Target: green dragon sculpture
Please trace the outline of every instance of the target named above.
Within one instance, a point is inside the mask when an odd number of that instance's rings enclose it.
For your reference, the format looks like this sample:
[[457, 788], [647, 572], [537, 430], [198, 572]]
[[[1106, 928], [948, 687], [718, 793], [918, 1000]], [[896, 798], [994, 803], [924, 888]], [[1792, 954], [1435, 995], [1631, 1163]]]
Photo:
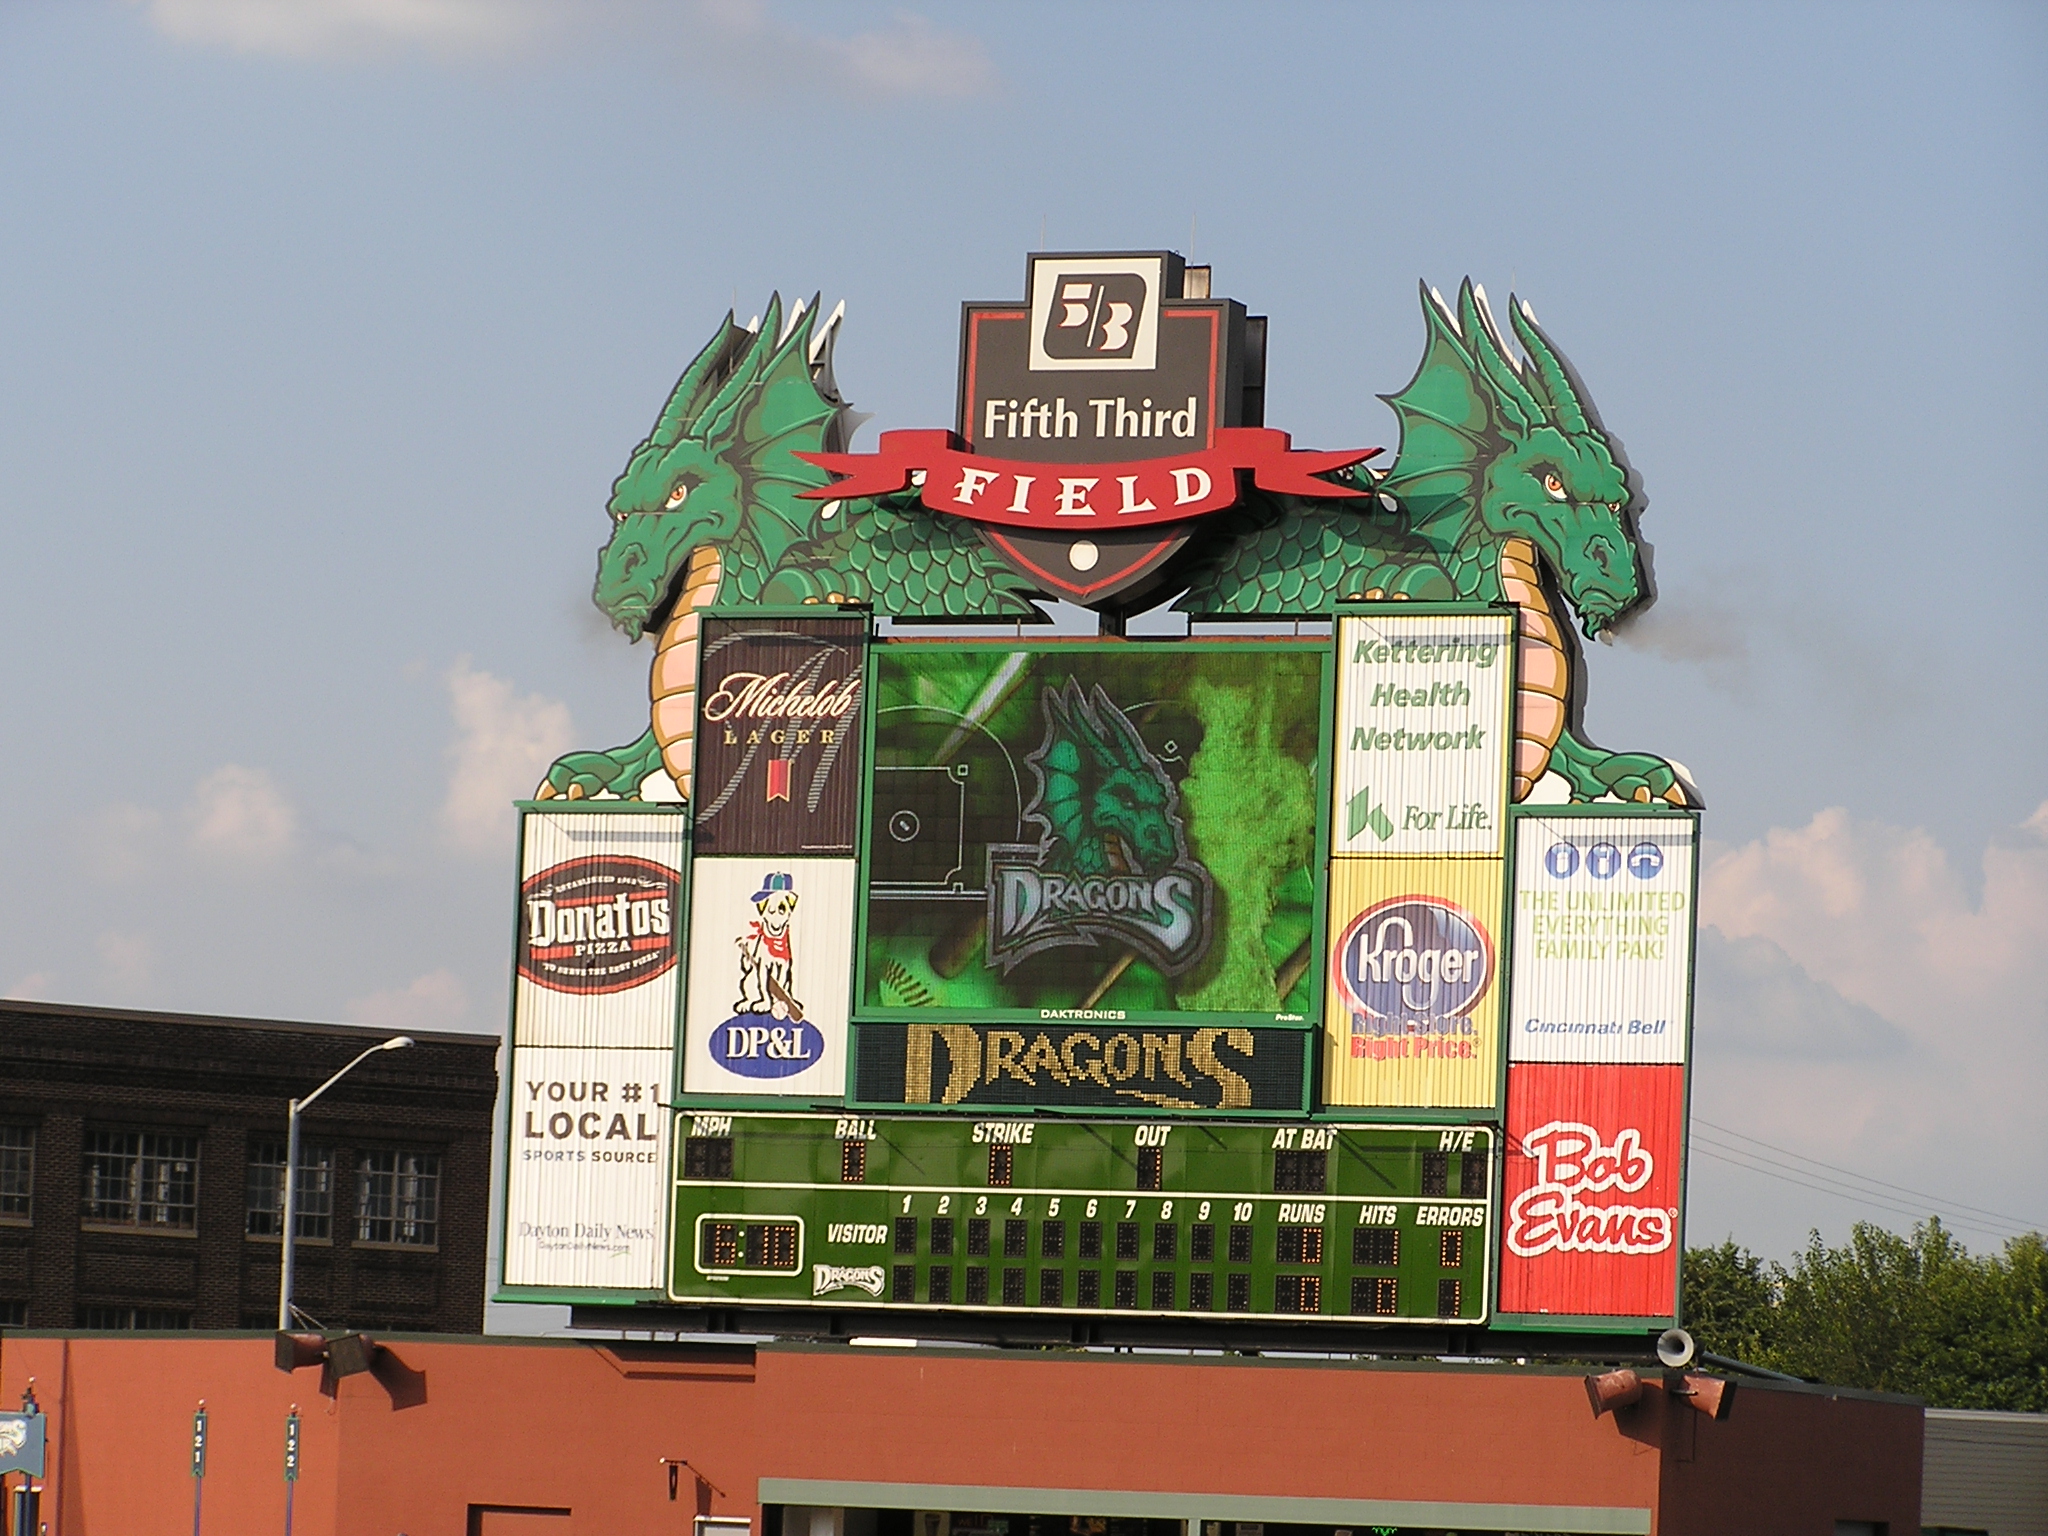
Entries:
[[1607, 751], [1587, 741], [1580, 722], [1582, 657], [1559, 612], [1569, 603], [1588, 639], [1604, 635], [1648, 596], [1647, 568], [1635, 521], [1640, 492], [1618, 445], [1607, 435], [1576, 374], [1538, 325], [1530, 307], [1510, 297], [1510, 324], [1528, 359], [1518, 360], [1505, 344], [1481, 290], [1468, 279], [1460, 288], [1455, 312], [1433, 288], [1421, 286], [1428, 340], [1413, 379], [1388, 400], [1401, 424], [1400, 454], [1380, 476], [1362, 468], [1343, 473], [1374, 497], [1322, 500], [1251, 493], [1225, 516], [1233, 526], [1187, 574], [1188, 588], [1175, 607], [1203, 617], [1328, 613], [1340, 602], [1373, 599], [1512, 602], [1520, 608], [1513, 799], [1524, 801], [1547, 770], [1561, 774], [1573, 799], [1699, 804], [1681, 769], [1658, 756]]
[[[1605, 432], [1580, 382], [1524, 304], [1511, 300], [1510, 322], [1526, 361], [1505, 345], [1480, 289], [1466, 281], [1454, 309], [1424, 285], [1425, 352], [1413, 380], [1388, 400], [1401, 424], [1401, 452], [1389, 472], [1345, 471], [1370, 498], [1297, 498], [1249, 490], [1240, 505], [1207, 521], [1181, 574], [1187, 589], [1175, 606], [1200, 617], [1296, 617], [1329, 613], [1341, 602], [1376, 598], [1514, 602], [1521, 612], [1514, 799], [1525, 800], [1548, 770], [1562, 775], [1572, 798], [1698, 804], [1679, 767], [1653, 755], [1607, 751], [1588, 742], [1579, 723], [1578, 643], [1558, 617], [1569, 607], [1588, 638], [1604, 635], [1647, 596], [1647, 571], [1635, 520], [1641, 497], [1619, 447]], [[675, 386], [658, 420], [612, 488], [612, 536], [601, 552], [593, 600], [631, 640], [659, 631], [650, 678], [650, 728], [633, 743], [608, 751], [571, 753], [551, 765], [537, 797], [689, 798], [700, 611], [712, 606], [863, 603], [895, 617], [1039, 620], [1030, 584], [993, 554], [967, 522], [924, 509], [913, 494], [836, 502], [803, 498], [830, 478], [797, 454], [843, 451], [856, 421], [832, 380], [830, 356], [838, 313], [818, 327], [816, 299], [785, 320], [778, 295], [759, 326], [737, 327], [730, 313]]]
[[1157, 873], [1186, 855], [1185, 840], [1176, 813], [1178, 796], [1166, 774], [1138, 734], [1098, 684], [1090, 695], [1071, 677], [1062, 689], [1046, 688], [1041, 700], [1046, 733], [1039, 748], [1024, 758], [1039, 782], [1039, 793], [1024, 815], [1042, 824], [1050, 837], [1048, 860], [1081, 876]]
[[832, 382], [831, 353], [838, 314], [816, 327], [817, 299], [785, 321], [778, 294], [757, 326], [738, 327], [732, 313], [684, 371], [653, 428], [614, 483], [608, 509], [614, 531], [600, 554], [593, 601], [631, 641], [657, 628], [649, 728], [636, 742], [608, 751], [571, 753], [551, 765], [537, 798], [668, 798], [672, 791], [688, 799], [696, 709], [697, 637], [701, 611], [712, 606], [862, 603], [898, 617], [972, 616], [1040, 622], [1025, 581], [989, 551], [968, 524], [925, 509], [913, 494], [843, 503], [802, 499], [799, 493], [826, 485], [830, 478], [796, 454], [841, 451], [858, 422]]

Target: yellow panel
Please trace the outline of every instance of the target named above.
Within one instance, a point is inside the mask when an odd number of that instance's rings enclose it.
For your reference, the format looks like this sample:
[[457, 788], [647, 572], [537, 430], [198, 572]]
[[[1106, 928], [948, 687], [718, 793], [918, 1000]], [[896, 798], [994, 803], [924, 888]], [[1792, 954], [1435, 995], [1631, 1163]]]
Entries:
[[1399, 1108], [1481, 1108], [1496, 1103], [1500, 1044], [1499, 934], [1505, 869], [1502, 859], [1336, 858], [1331, 865], [1330, 953], [1326, 981], [1324, 1100], [1330, 1105]]

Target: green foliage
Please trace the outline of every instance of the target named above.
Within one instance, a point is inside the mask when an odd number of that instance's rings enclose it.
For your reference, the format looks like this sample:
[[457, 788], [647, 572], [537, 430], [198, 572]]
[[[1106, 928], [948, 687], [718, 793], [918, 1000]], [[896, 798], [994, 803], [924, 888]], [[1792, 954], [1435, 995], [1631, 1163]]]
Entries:
[[1936, 1407], [2048, 1412], [2048, 1245], [2039, 1233], [2008, 1240], [2002, 1254], [1972, 1256], [1934, 1219], [1905, 1236], [1859, 1222], [1846, 1245], [1830, 1249], [1815, 1232], [1789, 1270], [1729, 1243], [1688, 1251], [1683, 1312], [1702, 1349], [1816, 1381], [1920, 1396]]
[[1284, 755], [1277, 742], [1275, 693], [1196, 680], [1189, 693], [1205, 732], [1180, 791], [1192, 838], [1215, 879], [1222, 953], [1207, 981], [1180, 994], [1180, 1006], [1201, 1010], [1276, 1012], [1281, 1007], [1273, 959], [1265, 943], [1279, 885], [1296, 868], [1312, 862], [1315, 819], [1313, 775], [1306, 766]]

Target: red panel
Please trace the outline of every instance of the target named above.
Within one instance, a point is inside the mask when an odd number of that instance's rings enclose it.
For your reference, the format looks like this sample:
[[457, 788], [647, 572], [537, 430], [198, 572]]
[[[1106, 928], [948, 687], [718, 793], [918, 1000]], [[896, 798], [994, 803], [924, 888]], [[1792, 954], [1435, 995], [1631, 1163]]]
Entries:
[[1685, 1068], [1681, 1065], [1530, 1063], [1510, 1067], [1499, 1311], [1507, 1313], [1660, 1318], [1672, 1315], [1677, 1272]]

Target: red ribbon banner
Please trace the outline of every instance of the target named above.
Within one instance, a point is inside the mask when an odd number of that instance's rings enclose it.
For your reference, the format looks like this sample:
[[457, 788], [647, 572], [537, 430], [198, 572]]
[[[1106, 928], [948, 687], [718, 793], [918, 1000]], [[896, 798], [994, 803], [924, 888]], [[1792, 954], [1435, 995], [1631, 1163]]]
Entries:
[[1291, 450], [1289, 433], [1269, 428], [1218, 428], [1212, 448], [1156, 458], [1096, 464], [1067, 464], [1003, 460], [971, 452], [956, 434], [942, 430], [901, 430], [882, 433], [876, 453], [800, 453], [796, 456], [843, 478], [832, 485], [800, 493], [808, 499], [840, 499], [901, 492], [922, 471], [921, 500], [927, 508], [991, 524], [1052, 530], [1136, 526], [1185, 520], [1234, 505], [1238, 498], [1237, 471], [1249, 471], [1262, 491], [1318, 498], [1355, 497], [1369, 493], [1317, 478], [1376, 456], [1382, 449], [1326, 451]]

